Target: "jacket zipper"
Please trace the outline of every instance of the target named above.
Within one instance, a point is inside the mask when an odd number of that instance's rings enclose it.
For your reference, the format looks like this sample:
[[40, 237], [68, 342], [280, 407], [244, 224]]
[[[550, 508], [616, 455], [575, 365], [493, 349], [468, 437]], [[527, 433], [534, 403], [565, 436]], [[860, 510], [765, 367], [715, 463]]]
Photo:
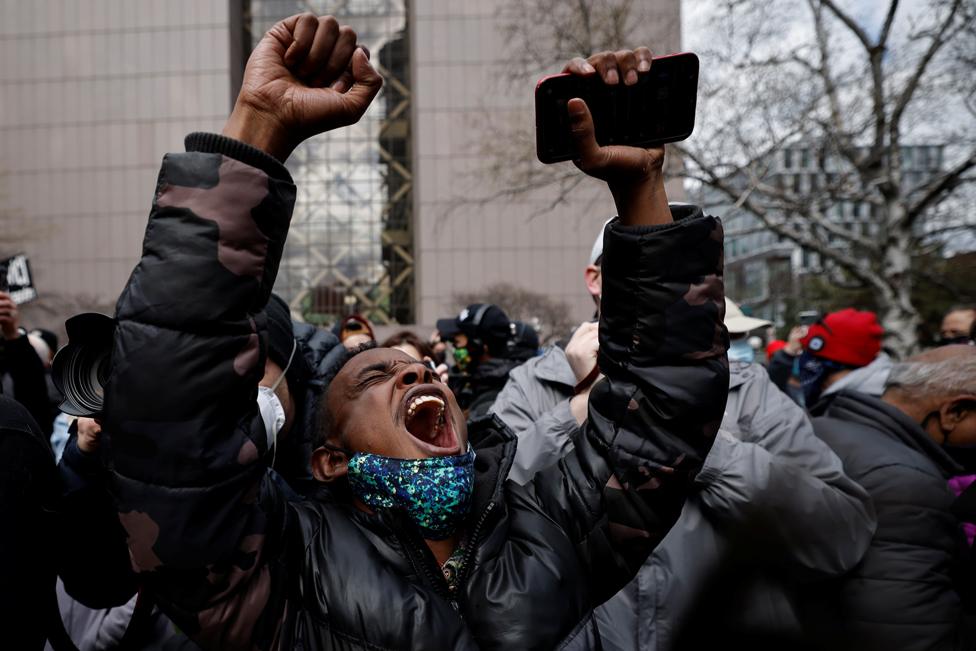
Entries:
[[488, 517], [495, 506], [495, 501], [489, 502], [476, 524], [472, 532], [467, 550], [458, 571], [458, 593], [464, 585], [468, 577], [468, 569], [481, 539], [481, 531]]
[[419, 565], [422, 571], [436, 592], [452, 603], [457, 611], [457, 606], [447, 587], [446, 581], [439, 569], [436, 573], [432, 571], [431, 564], [427, 557], [430, 553], [424, 544], [422, 540], [412, 535], [406, 535], [404, 541], [410, 549], [415, 560], [415, 565]]
[[468, 570], [481, 537], [481, 530], [495, 506], [495, 502], [489, 502], [472, 531], [464, 557], [458, 570], [457, 589], [456, 593], [452, 594], [439, 568], [435, 575], [425, 553], [426, 548], [421, 548], [422, 542], [418, 543], [414, 541], [412, 535], [410, 541], [413, 553], [419, 556], [418, 563], [438, 594], [442, 596], [448, 601], [459, 617], [463, 621], [459, 600], [461, 589], [467, 578]]

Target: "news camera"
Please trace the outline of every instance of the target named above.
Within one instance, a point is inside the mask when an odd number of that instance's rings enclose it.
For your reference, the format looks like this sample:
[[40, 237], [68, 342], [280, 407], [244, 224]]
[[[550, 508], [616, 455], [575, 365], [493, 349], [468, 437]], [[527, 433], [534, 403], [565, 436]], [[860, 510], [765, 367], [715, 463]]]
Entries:
[[112, 347], [117, 323], [112, 317], [98, 313], [84, 313], [68, 319], [65, 324], [69, 342], [57, 352], [52, 364], [52, 381], [64, 397], [59, 409], [67, 414], [80, 417], [93, 417], [99, 415], [103, 409], [104, 389], [110, 375]]

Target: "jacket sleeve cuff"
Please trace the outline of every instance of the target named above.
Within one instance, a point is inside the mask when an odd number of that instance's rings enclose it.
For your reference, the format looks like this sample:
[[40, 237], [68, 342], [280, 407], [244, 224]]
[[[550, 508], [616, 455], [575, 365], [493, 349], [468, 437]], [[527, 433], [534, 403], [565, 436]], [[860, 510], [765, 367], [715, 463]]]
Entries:
[[58, 469], [61, 477], [65, 494], [69, 494], [88, 487], [97, 482], [100, 475], [104, 470], [99, 453], [88, 453], [81, 451], [77, 444], [77, 435], [72, 435], [66, 443]]
[[620, 365], [656, 366], [662, 363], [677, 364], [725, 355], [727, 337], [722, 321], [724, 317], [723, 267], [723, 232], [720, 220], [703, 214], [699, 207], [675, 203], [671, 208], [674, 221], [667, 224], [647, 226], [625, 226], [615, 219], [606, 228], [603, 269], [602, 323], [600, 333], [600, 367], [605, 373]]
[[194, 132], [185, 137], [185, 148], [189, 152], [219, 153], [261, 170], [273, 178], [293, 183], [292, 177], [285, 166], [274, 157], [262, 151], [243, 142], [214, 133]]

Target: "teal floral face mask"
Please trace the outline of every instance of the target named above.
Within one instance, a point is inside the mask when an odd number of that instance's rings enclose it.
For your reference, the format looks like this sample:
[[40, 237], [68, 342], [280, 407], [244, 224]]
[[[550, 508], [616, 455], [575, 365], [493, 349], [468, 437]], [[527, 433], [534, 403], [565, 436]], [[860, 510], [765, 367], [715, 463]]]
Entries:
[[475, 452], [470, 448], [465, 454], [421, 459], [400, 459], [365, 453], [351, 454], [348, 466], [348, 476], [352, 493], [370, 507], [403, 510], [418, 527], [424, 539], [443, 540], [455, 533], [469, 514], [473, 485]]

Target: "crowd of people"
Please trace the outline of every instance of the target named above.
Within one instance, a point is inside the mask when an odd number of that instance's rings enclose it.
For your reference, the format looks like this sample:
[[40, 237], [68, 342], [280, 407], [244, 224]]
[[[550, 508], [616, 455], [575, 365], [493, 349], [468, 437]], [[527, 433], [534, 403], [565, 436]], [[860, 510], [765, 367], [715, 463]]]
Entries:
[[[239, 98], [222, 134], [190, 133], [185, 151], [164, 157], [141, 257], [117, 303], [111, 358], [99, 414], [67, 416], [50, 372], [57, 341], [51, 332], [22, 330], [16, 304], [0, 292], [0, 522], [0, 607], [3, 648], [50, 649], [702, 649], [710, 647], [816, 649], [967, 649], [974, 645], [972, 547], [976, 529], [976, 308], [954, 307], [943, 320], [939, 346], [902, 360], [883, 352], [884, 330], [874, 313], [845, 308], [794, 328], [786, 341], [771, 340], [772, 322], [750, 316], [724, 294], [722, 222], [691, 205], [668, 203], [663, 180], [663, 148], [600, 146], [585, 102], [567, 105], [580, 171], [607, 184], [619, 214], [601, 225], [581, 273], [595, 316], [544, 347], [531, 325], [512, 320], [497, 304], [477, 303], [439, 321], [431, 338], [406, 329], [381, 342], [363, 315], [348, 315], [328, 330], [294, 320], [286, 302], [272, 292], [296, 193], [284, 160], [303, 139], [357, 122], [383, 84], [351, 28], [307, 13], [274, 25], [250, 56]], [[571, 60], [564, 72], [631, 85], [652, 66], [648, 48]]]

